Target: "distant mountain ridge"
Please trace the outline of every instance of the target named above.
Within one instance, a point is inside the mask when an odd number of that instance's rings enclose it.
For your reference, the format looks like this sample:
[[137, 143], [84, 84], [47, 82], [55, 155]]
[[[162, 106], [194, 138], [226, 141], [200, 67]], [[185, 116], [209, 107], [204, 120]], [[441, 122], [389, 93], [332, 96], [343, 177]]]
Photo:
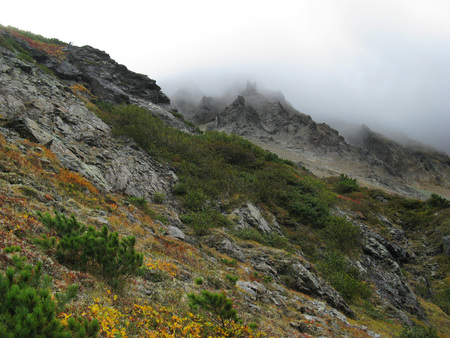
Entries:
[[248, 82], [243, 90], [217, 97], [204, 96], [197, 105], [185, 95], [181, 96], [175, 94], [171, 103], [190, 120], [196, 123], [205, 125], [208, 130], [215, 130], [242, 136], [284, 157], [303, 164], [309, 169], [320, 176], [329, 176], [345, 173], [356, 178], [365, 184], [410, 196], [421, 197], [428, 195], [422, 188], [433, 190], [433, 186], [450, 198], [450, 157], [414, 141], [408, 147], [371, 130], [366, 126], [361, 126], [348, 141], [336, 130], [324, 123], [317, 123], [309, 116], [298, 111], [287, 102], [282, 93], [271, 91], [258, 91], [255, 83]]

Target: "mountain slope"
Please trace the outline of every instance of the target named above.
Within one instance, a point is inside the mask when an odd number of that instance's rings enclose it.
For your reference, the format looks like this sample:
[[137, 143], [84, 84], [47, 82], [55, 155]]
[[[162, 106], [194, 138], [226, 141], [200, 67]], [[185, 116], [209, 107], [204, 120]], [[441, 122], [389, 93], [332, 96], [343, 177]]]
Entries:
[[[19, 246], [21, 254], [33, 263], [44, 261], [44, 271], [54, 278], [53, 291], [65, 290], [70, 283], [80, 284], [79, 298], [58, 315], [62, 322], [71, 315], [99, 318], [102, 336], [112, 335], [114, 330], [126, 336], [161, 336], [165, 334], [203, 336], [223, 334], [224, 330], [233, 336], [297, 336], [378, 336], [373, 331], [390, 336], [408, 331], [415, 321], [425, 325], [440, 322], [439, 330], [442, 335], [448, 334], [449, 318], [444, 312], [448, 285], [448, 207], [438, 196], [426, 203], [401, 198], [362, 188], [349, 177], [321, 181], [304, 170], [241, 138], [213, 132], [198, 134], [178, 115], [149, 100], [163, 94], [141, 94], [125, 82], [118, 90], [114, 84], [117, 73], [109, 74], [110, 81], [74, 82], [88, 77], [84, 68], [68, 62], [77, 46], [61, 47], [57, 56], [32, 46], [27, 40], [2, 27], [0, 53], [1, 164], [0, 189], [1, 272], [11, 265], [10, 247]], [[120, 236], [135, 235], [137, 249], [145, 255], [143, 275], [129, 276], [120, 287], [91, 268], [77, 269], [58, 255], [59, 247], [45, 240], [58, 235], [36, 217], [36, 210], [73, 214], [84, 223], [118, 232]], [[229, 323], [224, 325], [208, 312], [193, 312], [188, 305], [188, 293], [200, 294], [201, 290], [227, 294], [245, 324]], [[273, 115], [261, 116], [240, 98], [229, 109], [239, 124], [266, 128]], [[118, 68], [104, 54], [85, 46], [82, 53], [89, 53], [98, 74]], [[55, 69], [63, 62], [78, 69], [80, 77], [62, 79], [51, 74], [48, 67]], [[111, 104], [115, 93], [138, 105]], [[311, 118], [300, 116], [298, 123], [305, 124], [315, 132]], [[277, 113], [288, 115], [281, 104], [274, 107]], [[343, 141], [334, 133], [328, 137], [338, 143]], [[418, 234], [425, 233], [426, 245]]]
[[[345, 173], [370, 186], [399, 193], [403, 195], [425, 198], [431, 193], [437, 191], [450, 198], [449, 184], [450, 180], [450, 159], [446, 155], [416, 144], [404, 146], [377, 133], [364, 126], [350, 136], [348, 142], [335, 130], [323, 123], [317, 124], [307, 115], [301, 113], [290, 106], [281, 93], [267, 92], [258, 92], [255, 84], [248, 83], [246, 88], [236, 94], [234, 102], [230, 93], [218, 98], [203, 98], [196, 109], [180, 106], [181, 111], [185, 114], [185, 107], [188, 118], [198, 123], [208, 123], [208, 130], [217, 130], [242, 136], [281, 156], [302, 164], [316, 174], [324, 177]], [[178, 106], [176, 98], [172, 105]], [[430, 192], [423, 191], [429, 188]]]

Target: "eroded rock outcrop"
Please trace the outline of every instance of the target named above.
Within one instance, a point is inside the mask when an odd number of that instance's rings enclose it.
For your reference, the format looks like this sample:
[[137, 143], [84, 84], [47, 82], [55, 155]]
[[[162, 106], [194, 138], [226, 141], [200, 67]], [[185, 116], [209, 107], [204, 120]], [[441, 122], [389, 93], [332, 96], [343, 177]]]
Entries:
[[[325, 301], [331, 306], [337, 309], [352, 318], [356, 317], [354, 313], [339, 293], [317, 275], [311, 265], [306, 261], [295, 255], [288, 257], [287, 258], [284, 251], [258, 246], [253, 246], [248, 244], [244, 247], [239, 245], [230, 238], [223, 236], [213, 235], [208, 237], [205, 243], [221, 252], [226, 254], [240, 261], [249, 261], [256, 270], [278, 281], [291, 289], [316, 297]], [[259, 291], [254, 291], [255, 295]]]
[[49, 58], [39, 61], [53, 71], [61, 78], [65, 80], [71, 80], [76, 82], [87, 83], [93, 94], [105, 101], [113, 103], [131, 103], [134, 97], [142, 99], [159, 104], [166, 104], [171, 103], [169, 99], [161, 90], [156, 81], [151, 79], [144, 75], [129, 71], [125, 66], [119, 64], [110, 58], [109, 54], [90, 46], [77, 47], [75, 46], [67, 46], [64, 50], [67, 54], [65, 61], [59, 62], [53, 58]]
[[[178, 180], [176, 174], [169, 168], [159, 163], [137, 147], [133, 141], [126, 139], [117, 139], [113, 137], [109, 126], [87, 109], [85, 105], [71, 90], [68, 85], [57, 78], [46, 73], [38, 67], [19, 60], [14, 53], [0, 46], [0, 63], [0, 111], [3, 121], [3, 127], [15, 131], [19, 137], [48, 146], [55, 153], [66, 168], [79, 172], [107, 191], [115, 191], [149, 199], [156, 192], [160, 191], [171, 197], [170, 187]], [[109, 62], [100, 60], [105, 55], [94, 53], [99, 58], [98, 62]], [[84, 54], [91, 49], [85, 49]], [[117, 93], [113, 89], [110, 93]]]

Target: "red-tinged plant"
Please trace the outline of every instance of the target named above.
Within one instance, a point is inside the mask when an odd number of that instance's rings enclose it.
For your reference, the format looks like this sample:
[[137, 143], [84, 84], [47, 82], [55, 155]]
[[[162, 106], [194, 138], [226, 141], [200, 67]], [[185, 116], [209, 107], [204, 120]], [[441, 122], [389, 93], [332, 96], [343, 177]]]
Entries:
[[69, 185], [76, 190], [80, 191], [81, 190], [85, 189], [89, 190], [92, 194], [98, 195], [99, 191], [88, 181], [79, 174], [63, 168], [61, 168], [57, 176], [58, 180], [60, 180], [63, 184], [67, 184]]
[[64, 59], [67, 53], [63, 51], [64, 45], [60, 45], [52, 44], [34, 40], [19, 33], [19, 32], [9, 29], [9, 33], [20, 39], [24, 41], [31, 47], [42, 51], [57, 58], [57, 59], [62, 60]]

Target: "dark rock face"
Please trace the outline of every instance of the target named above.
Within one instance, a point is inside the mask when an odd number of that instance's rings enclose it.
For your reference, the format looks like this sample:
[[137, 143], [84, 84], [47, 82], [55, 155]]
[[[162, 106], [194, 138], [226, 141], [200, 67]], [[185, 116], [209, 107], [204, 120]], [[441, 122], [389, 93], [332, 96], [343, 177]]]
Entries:
[[[86, 84], [88, 88], [97, 98], [110, 103], [132, 103], [133, 98], [142, 99], [153, 103], [162, 104], [169, 104], [170, 100], [161, 90], [156, 81], [149, 78], [145, 75], [140, 74], [130, 71], [124, 66], [111, 59], [107, 53], [89, 46], [78, 47], [74, 46], [67, 46], [63, 50], [66, 54], [62, 60], [37, 49], [31, 47], [25, 42], [9, 34], [9, 38], [14, 39], [23, 49], [27, 50], [35, 61], [45, 66], [56, 74], [60, 79], [72, 82], [76, 82]], [[22, 66], [26, 72], [31, 72], [31, 66], [23, 64]], [[6, 31], [2, 34], [8, 34]]]
[[[390, 241], [372, 230], [367, 226], [354, 220], [355, 225], [359, 226], [362, 232], [364, 241], [363, 254], [360, 259], [356, 263], [362, 275], [367, 277], [376, 287], [376, 293], [396, 312], [399, 319], [404, 322], [410, 324], [410, 321], [405, 313], [413, 314], [421, 318], [425, 318], [425, 313], [419, 303], [417, 298], [407, 282], [401, 270], [401, 264], [414, 262], [415, 258], [404, 246]], [[403, 234], [399, 240], [407, 246], [407, 241]], [[391, 224], [392, 228], [391, 235], [399, 237], [394, 230], [397, 229]]]
[[64, 49], [68, 53], [65, 62], [57, 62], [49, 58], [43, 63], [63, 79], [87, 83], [93, 94], [104, 101], [114, 103], [132, 103], [132, 97], [138, 98], [159, 104], [169, 104], [170, 100], [161, 90], [154, 80], [148, 78], [147, 76], [129, 71], [125, 66], [119, 64], [110, 58], [109, 54], [89, 46], [79, 47], [69, 46]]
[[221, 112], [217, 114], [215, 121], [207, 128], [211, 130], [217, 130], [235, 134], [254, 140], [258, 140], [266, 144], [276, 144], [285, 148], [294, 148], [300, 151], [318, 155], [332, 155], [337, 156], [343, 154], [347, 156], [358, 156], [357, 152], [346, 143], [343, 137], [339, 136], [338, 132], [324, 124], [317, 124], [308, 116], [299, 112], [292, 112], [293, 108], [286, 109], [280, 101], [274, 102], [267, 101], [261, 96], [254, 95], [249, 97], [240, 96]]
[[264, 129], [260, 117], [254, 108], [250, 106], [246, 106], [244, 96], [238, 96], [236, 100], [220, 114], [218, 114], [215, 121], [208, 129], [215, 130], [219, 130], [240, 135], [253, 135], [263, 129]]
[[203, 96], [199, 104], [193, 111], [191, 119], [194, 123], [202, 124], [210, 122], [215, 120], [218, 112], [223, 110], [227, 107], [227, 102], [218, 98], [209, 97], [207, 96]]
[[6, 128], [11, 129], [18, 133], [21, 137], [29, 140], [36, 143], [45, 143], [45, 141], [50, 141], [51, 139], [49, 135], [47, 135], [47, 140], [45, 134], [34, 121], [28, 118], [14, 117], [12, 119], [8, 120], [4, 126]]
[[404, 146], [387, 138], [379, 133], [375, 133], [366, 126], [362, 126], [359, 132], [351, 140], [369, 164], [385, 169], [391, 176], [400, 178], [411, 183], [415, 181], [426, 181], [446, 188], [450, 188], [449, 171], [450, 159], [445, 155], [417, 144], [409, 146]]

